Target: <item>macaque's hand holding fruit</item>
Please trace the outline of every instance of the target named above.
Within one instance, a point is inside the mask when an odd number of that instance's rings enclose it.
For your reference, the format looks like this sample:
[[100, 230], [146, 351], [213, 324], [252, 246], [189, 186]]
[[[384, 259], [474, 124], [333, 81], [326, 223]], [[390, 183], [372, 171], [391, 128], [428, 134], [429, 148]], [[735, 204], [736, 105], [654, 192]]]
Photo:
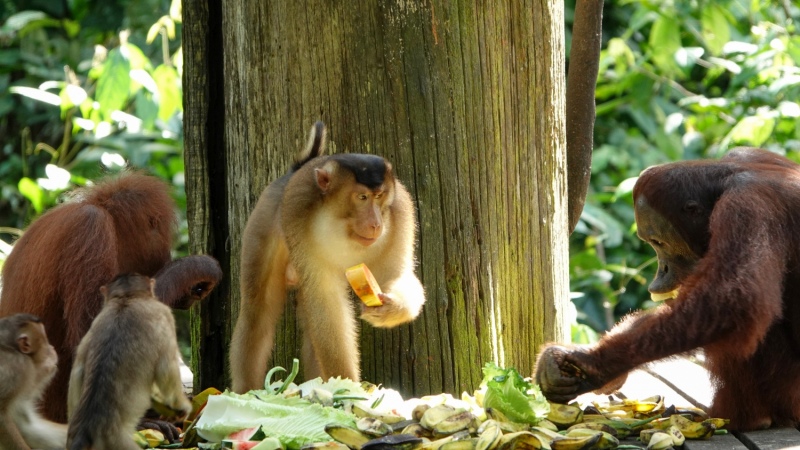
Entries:
[[351, 286], [356, 294], [367, 307], [376, 307], [384, 305], [383, 298], [389, 295], [383, 294], [376, 280], [365, 264], [362, 263], [347, 269], [345, 274]]

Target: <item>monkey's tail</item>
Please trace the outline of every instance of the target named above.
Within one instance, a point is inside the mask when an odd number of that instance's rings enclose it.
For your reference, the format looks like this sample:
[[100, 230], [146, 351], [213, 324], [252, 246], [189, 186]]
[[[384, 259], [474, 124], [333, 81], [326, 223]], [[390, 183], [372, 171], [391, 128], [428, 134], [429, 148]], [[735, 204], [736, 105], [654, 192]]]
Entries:
[[297, 170], [312, 159], [323, 154], [325, 150], [326, 142], [327, 138], [326, 133], [326, 127], [322, 121], [317, 121], [312, 128], [310, 133], [308, 142], [304, 150], [297, 157], [291, 168], [292, 172]]
[[87, 450], [91, 448], [93, 443], [93, 440], [87, 428], [83, 428], [78, 430], [75, 436], [71, 437], [71, 441], [68, 441], [68, 445], [67, 450]]

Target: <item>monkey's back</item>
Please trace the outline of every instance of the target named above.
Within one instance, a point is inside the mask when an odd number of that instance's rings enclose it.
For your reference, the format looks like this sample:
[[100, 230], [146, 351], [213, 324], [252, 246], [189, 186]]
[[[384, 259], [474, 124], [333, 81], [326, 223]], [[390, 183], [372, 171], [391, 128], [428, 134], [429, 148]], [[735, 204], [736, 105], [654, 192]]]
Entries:
[[175, 350], [165, 343], [175, 342], [175, 327], [171, 310], [154, 298], [135, 298], [113, 299], [107, 302], [78, 347], [76, 365], [83, 366], [83, 382], [79, 400], [70, 418], [70, 439], [84, 431], [96, 438], [109, 430], [132, 429], [151, 404], [150, 396], [153, 388], [158, 364], [162, 356]]

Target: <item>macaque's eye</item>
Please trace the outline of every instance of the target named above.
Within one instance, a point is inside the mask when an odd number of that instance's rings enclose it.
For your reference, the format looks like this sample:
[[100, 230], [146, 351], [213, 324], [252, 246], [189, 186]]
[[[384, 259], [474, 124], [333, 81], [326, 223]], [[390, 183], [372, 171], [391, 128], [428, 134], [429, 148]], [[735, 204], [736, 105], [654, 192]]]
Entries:
[[658, 240], [652, 239], [651, 242], [653, 245], [658, 246], [660, 247], [664, 245], [664, 243]]
[[359, 200], [363, 200], [362, 201], [367, 199], [367, 195], [365, 194], [359, 194], [358, 197]]

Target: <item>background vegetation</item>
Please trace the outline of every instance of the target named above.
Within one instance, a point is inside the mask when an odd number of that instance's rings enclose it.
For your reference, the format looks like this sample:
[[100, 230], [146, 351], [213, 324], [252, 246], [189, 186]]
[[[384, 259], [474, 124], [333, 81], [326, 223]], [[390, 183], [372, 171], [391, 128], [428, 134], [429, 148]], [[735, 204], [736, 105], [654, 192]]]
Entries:
[[[571, 239], [570, 275], [576, 313], [573, 340], [589, 342], [631, 309], [652, 306], [646, 288], [655, 271], [654, 252], [636, 238], [631, 193], [637, 175], [649, 165], [703, 157], [717, 158], [736, 145], [762, 146], [800, 162], [800, 40], [797, 27], [800, 9], [788, 0], [606, 0], [603, 48], [597, 96], [598, 105], [591, 189], [581, 221]], [[125, 160], [170, 182], [181, 213], [185, 215], [180, 37], [181, 13], [179, 0], [8, 0], [0, 2], [0, 163], [0, 265], [20, 230], [45, 210], [63, 199], [64, 192], [123, 166]], [[182, 217], [175, 257], [186, 253], [187, 229]], [[567, 29], [571, 27], [575, 0], [566, 0]]]

